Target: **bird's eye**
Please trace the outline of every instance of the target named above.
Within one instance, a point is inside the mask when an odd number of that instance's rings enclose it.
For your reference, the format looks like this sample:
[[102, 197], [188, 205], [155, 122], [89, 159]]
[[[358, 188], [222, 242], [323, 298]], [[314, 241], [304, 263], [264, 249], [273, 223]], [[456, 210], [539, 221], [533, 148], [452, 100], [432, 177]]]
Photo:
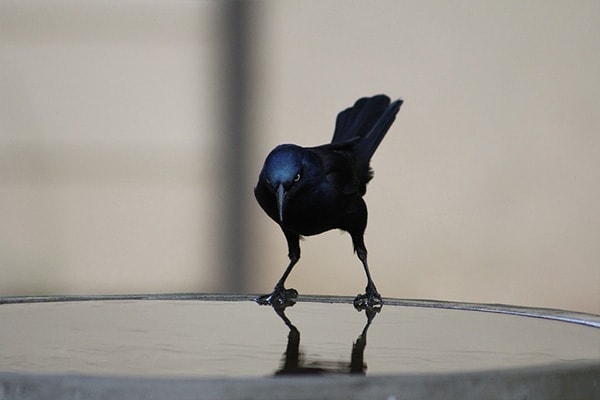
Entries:
[[271, 183], [270, 179], [266, 178], [265, 180], [267, 184], [271, 184]]
[[294, 178], [293, 180], [294, 182], [298, 182], [300, 179], [301, 175], [298, 173]]

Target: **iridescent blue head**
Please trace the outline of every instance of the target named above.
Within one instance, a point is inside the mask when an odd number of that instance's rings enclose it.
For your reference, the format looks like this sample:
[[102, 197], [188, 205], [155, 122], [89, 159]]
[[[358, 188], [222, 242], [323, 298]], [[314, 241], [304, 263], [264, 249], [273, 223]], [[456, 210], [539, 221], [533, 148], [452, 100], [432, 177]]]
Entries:
[[298, 146], [289, 144], [285, 144], [276, 147], [266, 158], [262, 173], [264, 178], [275, 188], [281, 184], [286, 188], [299, 179], [297, 175], [301, 173], [303, 155], [302, 148]]
[[290, 144], [276, 146], [266, 158], [260, 177], [275, 193], [277, 200], [279, 219], [282, 223], [284, 209], [287, 202], [287, 193], [302, 179], [303, 169], [304, 149], [298, 146]]

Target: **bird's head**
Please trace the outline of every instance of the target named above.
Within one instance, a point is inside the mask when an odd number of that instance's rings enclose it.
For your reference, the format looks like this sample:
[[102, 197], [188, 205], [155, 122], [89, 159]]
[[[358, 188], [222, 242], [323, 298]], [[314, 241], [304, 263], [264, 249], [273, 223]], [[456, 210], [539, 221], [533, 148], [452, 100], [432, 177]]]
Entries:
[[273, 149], [266, 159], [259, 179], [274, 193], [277, 202], [279, 222], [283, 222], [284, 210], [287, 204], [289, 197], [302, 186], [305, 169], [305, 158], [306, 152], [302, 147], [290, 144], [280, 145]]

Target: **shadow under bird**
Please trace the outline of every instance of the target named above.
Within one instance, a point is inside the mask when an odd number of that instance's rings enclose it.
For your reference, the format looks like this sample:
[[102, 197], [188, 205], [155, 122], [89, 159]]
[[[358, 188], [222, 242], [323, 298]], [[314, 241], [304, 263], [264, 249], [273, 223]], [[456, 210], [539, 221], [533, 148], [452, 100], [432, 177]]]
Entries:
[[285, 281], [300, 258], [300, 238], [335, 229], [346, 231], [350, 234], [355, 252], [362, 263], [367, 279], [366, 293], [358, 295], [354, 300], [354, 305], [358, 310], [369, 309], [380, 309], [383, 303], [371, 276], [367, 262], [367, 251], [364, 241], [364, 234], [367, 223], [367, 208], [363, 198], [366, 192], [366, 186], [373, 176], [370, 160], [393, 122], [403, 102], [401, 99], [391, 102], [389, 97], [382, 95], [357, 99], [355, 104], [338, 114], [331, 143], [314, 147], [302, 147], [292, 144], [282, 144], [273, 149], [267, 157], [260, 173], [258, 183], [255, 189], [255, 197], [262, 208], [281, 228], [287, 241], [290, 262], [272, 293], [258, 297], [256, 301], [261, 304], [280, 308], [293, 305], [298, 294], [296, 290], [284, 288]]

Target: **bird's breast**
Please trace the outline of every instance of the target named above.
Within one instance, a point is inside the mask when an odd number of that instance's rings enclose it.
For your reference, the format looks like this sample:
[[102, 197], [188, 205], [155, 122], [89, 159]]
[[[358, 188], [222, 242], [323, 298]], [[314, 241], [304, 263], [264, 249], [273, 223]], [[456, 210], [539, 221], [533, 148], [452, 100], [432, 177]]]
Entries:
[[290, 198], [284, 210], [284, 219], [282, 225], [284, 227], [306, 236], [318, 234], [333, 229], [339, 228], [339, 222], [341, 218], [346, 212], [346, 199], [328, 191], [318, 187], [314, 189]]

